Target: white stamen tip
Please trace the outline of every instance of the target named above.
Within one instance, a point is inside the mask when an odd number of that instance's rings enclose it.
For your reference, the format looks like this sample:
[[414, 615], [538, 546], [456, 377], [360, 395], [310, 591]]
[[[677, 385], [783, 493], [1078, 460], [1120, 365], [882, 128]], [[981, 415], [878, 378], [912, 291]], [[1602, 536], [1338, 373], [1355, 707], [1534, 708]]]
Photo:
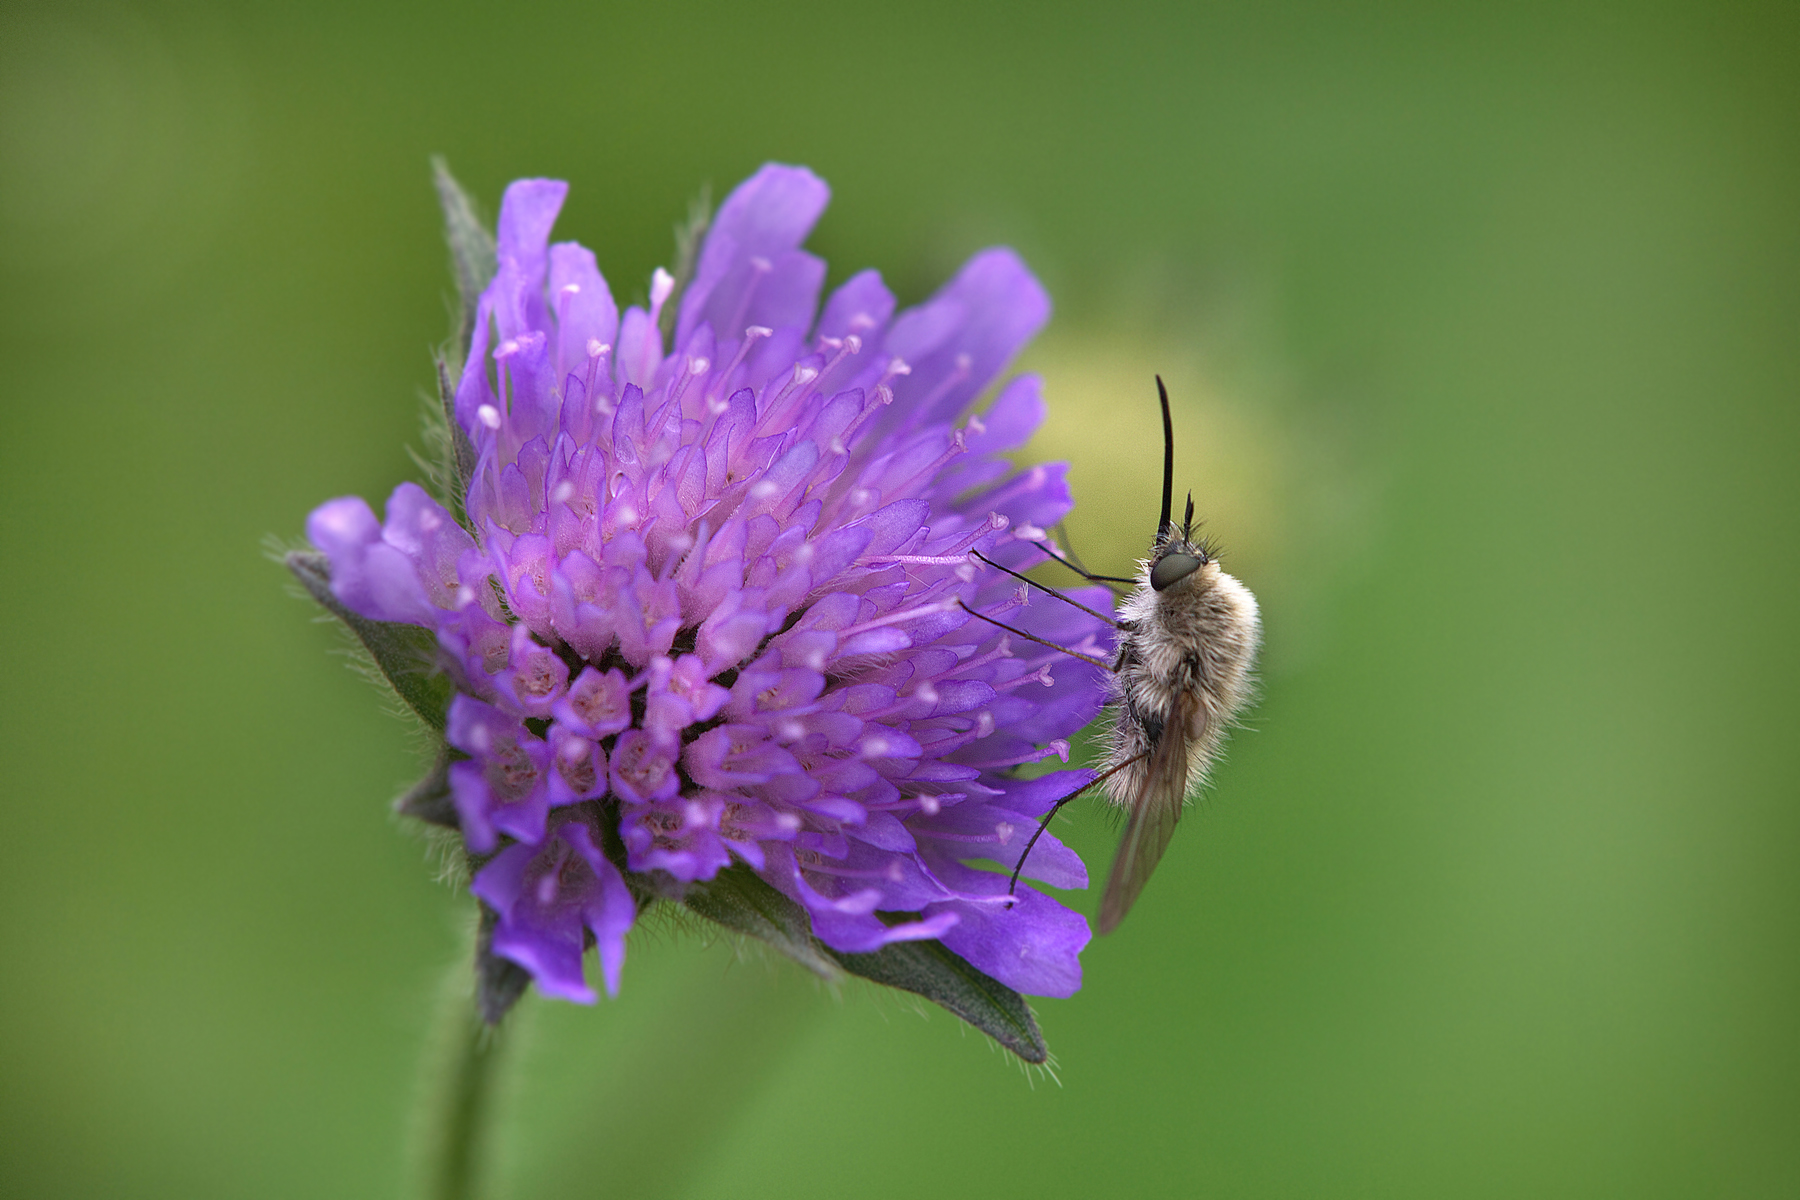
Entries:
[[862, 347], [862, 339], [855, 334], [851, 334], [846, 336], [842, 343], [848, 350], [851, 355], [859, 354]]
[[1000, 846], [1006, 846], [1009, 842], [1016, 828], [1009, 822], [998, 822], [995, 826], [995, 834]]
[[897, 356], [891, 360], [887, 369], [889, 374], [897, 376], [903, 376], [910, 375], [912, 368], [902, 359]]
[[753, 325], [746, 328], [744, 332], [746, 338], [761, 338], [771, 336], [774, 331], [769, 327]]
[[752, 256], [749, 260], [751, 266], [760, 273], [766, 273], [773, 270], [773, 265], [770, 259], [766, 257], [758, 255], [759, 256]]
[[971, 414], [968, 421], [967, 426], [970, 430], [977, 434], [984, 434], [986, 431], [985, 423], [977, 416]]
[[556, 486], [552, 493], [552, 500], [556, 503], [567, 503], [575, 493], [575, 486], [572, 481], [564, 480]]
[[611, 345], [595, 339], [590, 339], [587, 344], [587, 353], [589, 358], [596, 358], [607, 353], [611, 350]]
[[560, 293], [565, 296], [573, 296], [579, 294], [580, 290], [580, 285], [573, 283], [564, 285], [560, 290]]
[[710, 369], [710, 361], [704, 357], [694, 357], [689, 359], [688, 366], [691, 375], [697, 376], [705, 374]]
[[501, 427], [502, 421], [501, 415], [495, 407], [484, 403], [477, 410], [477, 417], [481, 423], [491, 430], [497, 430]]
[[997, 512], [990, 512], [988, 519], [990, 526], [995, 530], [1003, 530], [1007, 528], [1010, 522], [1006, 516]]
[[650, 291], [650, 299], [653, 306], [660, 307], [671, 295], [675, 285], [675, 278], [662, 267], [657, 267], [653, 273]]
[[796, 366], [794, 373], [794, 383], [799, 384], [806, 384], [817, 378], [819, 373], [815, 368]]

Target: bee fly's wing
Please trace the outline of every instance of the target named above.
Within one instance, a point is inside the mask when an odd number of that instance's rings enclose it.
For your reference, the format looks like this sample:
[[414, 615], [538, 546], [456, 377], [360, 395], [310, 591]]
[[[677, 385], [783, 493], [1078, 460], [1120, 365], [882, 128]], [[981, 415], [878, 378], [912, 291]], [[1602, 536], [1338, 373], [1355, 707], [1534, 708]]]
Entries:
[[1124, 833], [1109, 875], [1100, 910], [1098, 925], [1100, 934], [1111, 933], [1130, 910], [1163, 855], [1181, 815], [1188, 786], [1189, 761], [1187, 732], [1193, 708], [1200, 702], [1192, 693], [1182, 692], [1178, 693], [1161, 735], [1151, 753], [1143, 779], [1141, 793], [1134, 798]]

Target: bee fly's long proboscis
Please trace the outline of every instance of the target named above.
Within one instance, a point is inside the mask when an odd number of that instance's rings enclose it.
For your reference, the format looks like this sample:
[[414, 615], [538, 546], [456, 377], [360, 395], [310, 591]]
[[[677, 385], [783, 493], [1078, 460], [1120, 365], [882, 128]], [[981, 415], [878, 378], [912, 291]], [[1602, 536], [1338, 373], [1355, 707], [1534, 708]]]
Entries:
[[[1249, 589], [1221, 569], [1214, 545], [1194, 537], [1192, 495], [1180, 526], [1172, 522], [1173, 434], [1167, 390], [1157, 376], [1164, 431], [1164, 466], [1160, 516], [1150, 556], [1140, 561], [1134, 580], [1098, 576], [1045, 547], [1050, 557], [1089, 579], [1133, 584], [1115, 619], [1116, 649], [1108, 680], [1109, 748], [1103, 770], [1083, 787], [1057, 801], [1025, 847], [1012, 877], [1015, 884], [1037, 838], [1060, 807], [1098, 782], [1127, 819], [1101, 902], [1097, 928], [1102, 935], [1115, 929], [1137, 899], [1167, 847], [1189, 795], [1204, 784], [1227, 731], [1253, 696], [1254, 662], [1262, 638], [1258, 605]], [[1078, 603], [1053, 589], [1043, 589], [1072, 604]]]

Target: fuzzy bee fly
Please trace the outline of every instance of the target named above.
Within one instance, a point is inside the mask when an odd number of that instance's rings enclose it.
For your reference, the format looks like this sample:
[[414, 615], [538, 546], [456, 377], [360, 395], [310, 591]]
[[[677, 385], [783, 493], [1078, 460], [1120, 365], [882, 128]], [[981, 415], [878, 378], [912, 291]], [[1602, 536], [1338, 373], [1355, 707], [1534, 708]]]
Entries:
[[[1056, 802], [1025, 847], [1011, 878], [1014, 885], [1039, 836], [1059, 808], [1098, 782], [1126, 817], [1125, 828], [1102, 898], [1098, 927], [1103, 934], [1115, 929], [1137, 899], [1169, 843], [1189, 793], [1202, 786], [1227, 730], [1252, 696], [1252, 670], [1261, 635], [1257, 601], [1244, 585], [1221, 569], [1214, 545], [1194, 535], [1192, 495], [1180, 526], [1172, 521], [1173, 471], [1172, 421], [1166, 389], [1158, 376], [1164, 437], [1161, 513], [1152, 548], [1133, 579], [1096, 575], [1043, 542], [1038, 548], [1089, 581], [1133, 585], [1116, 618], [1099, 613], [1052, 588], [1042, 590], [1115, 626], [1115, 659], [1109, 664], [1061, 647], [1056, 648], [1109, 670], [1110, 747], [1104, 768], [1094, 779]], [[977, 554], [989, 566], [1021, 578], [1018, 573]], [[1034, 642], [1044, 640], [1003, 625]]]

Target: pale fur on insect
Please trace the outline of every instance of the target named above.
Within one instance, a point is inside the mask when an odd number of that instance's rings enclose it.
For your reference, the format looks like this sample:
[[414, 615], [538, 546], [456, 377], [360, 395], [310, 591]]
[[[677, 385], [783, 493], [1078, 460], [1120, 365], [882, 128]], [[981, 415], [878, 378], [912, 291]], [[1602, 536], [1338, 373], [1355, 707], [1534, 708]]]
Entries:
[[1165, 523], [1152, 558], [1141, 560], [1137, 587], [1121, 606], [1115, 663], [1109, 680], [1112, 720], [1104, 788], [1112, 802], [1127, 811], [1127, 825], [1104, 892], [1099, 920], [1100, 932], [1111, 932], [1130, 908], [1164, 851], [1188, 795], [1203, 785], [1228, 728], [1252, 696], [1254, 659], [1260, 642], [1259, 606], [1249, 589], [1225, 572], [1206, 543], [1191, 540], [1192, 499], [1182, 530]]
[[1258, 606], [1250, 590], [1221, 569], [1213, 546], [1194, 537], [1192, 495], [1179, 528], [1171, 520], [1173, 488], [1173, 430], [1167, 391], [1157, 377], [1165, 440], [1161, 512], [1150, 558], [1141, 560], [1136, 579], [1095, 575], [1043, 542], [1036, 543], [1049, 557], [1092, 581], [1134, 585], [1117, 616], [1101, 613], [976, 552], [974, 557], [1114, 626], [1116, 653], [1111, 664], [1053, 643], [969, 609], [971, 615], [1109, 671], [1110, 750], [1103, 770], [1080, 788], [1056, 800], [1026, 844], [1011, 877], [1010, 891], [1047, 825], [1061, 807], [1095, 784], [1102, 784], [1112, 802], [1127, 813], [1126, 825], [1102, 898], [1098, 927], [1103, 935], [1116, 927], [1132, 906], [1167, 847], [1189, 794], [1204, 784], [1227, 730], [1252, 697], [1254, 661], [1262, 636]]

